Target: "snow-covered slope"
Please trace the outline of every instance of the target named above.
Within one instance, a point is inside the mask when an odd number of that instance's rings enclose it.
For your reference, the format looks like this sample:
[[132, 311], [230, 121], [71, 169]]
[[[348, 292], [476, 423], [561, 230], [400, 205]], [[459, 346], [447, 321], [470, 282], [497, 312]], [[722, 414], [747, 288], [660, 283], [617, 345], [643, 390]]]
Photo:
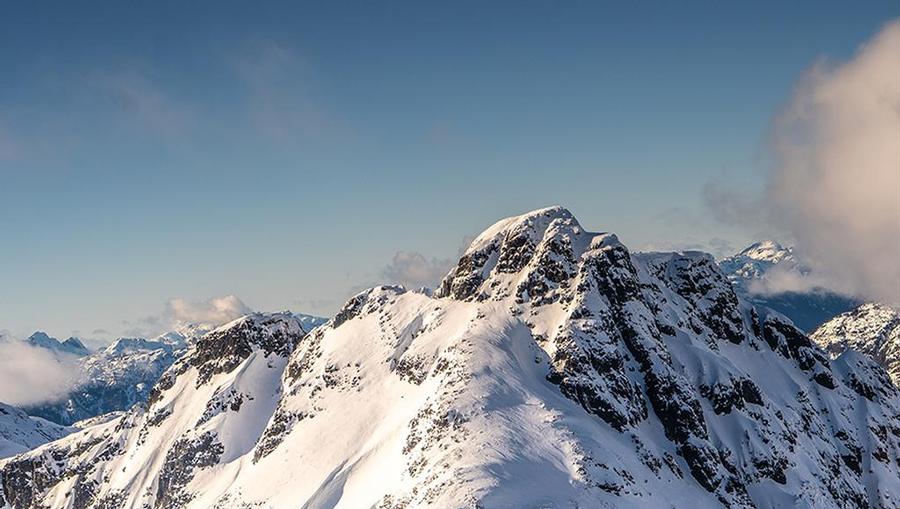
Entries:
[[786, 248], [771, 239], [752, 244], [737, 254], [719, 261], [719, 266], [732, 282], [739, 295], [757, 305], [771, 308], [788, 317], [804, 331], [811, 331], [826, 321], [839, 314], [849, 310], [860, 304], [857, 300], [816, 287], [806, 290], [790, 289], [794, 286], [801, 288], [811, 285], [802, 282], [810, 276], [810, 269], [798, 259], [792, 248]]
[[882, 369], [858, 353], [847, 352], [832, 361], [786, 319], [746, 306], [710, 256], [697, 252], [632, 254], [613, 235], [585, 232], [567, 210], [555, 207], [500, 221], [476, 239], [433, 296], [396, 287], [375, 287], [352, 298], [334, 318], [307, 335], [292, 315], [250, 315], [205, 335], [163, 375], [145, 406], [0, 464], [0, 494], [10, 507], [290, 508], [721, 507], [897, 507], [900, 502], [900, 395]]
[[38, 417], [30, 417], [22, 410], [12, 406], [0, 403], [0, 458], [12, 456], [32, 449], [46, 443], [63, 437], [76, 430], [52, 423]]
[[900, 316], [896, 310], [888, 306], [876, 303], [867, 303], [849, 312], [844, 313], [825, 323], [812, 334], [811, 338], [833, 357], [837, 357], [848, 349], [863, 353], [885, 368], [896, 385], [900, 385]]

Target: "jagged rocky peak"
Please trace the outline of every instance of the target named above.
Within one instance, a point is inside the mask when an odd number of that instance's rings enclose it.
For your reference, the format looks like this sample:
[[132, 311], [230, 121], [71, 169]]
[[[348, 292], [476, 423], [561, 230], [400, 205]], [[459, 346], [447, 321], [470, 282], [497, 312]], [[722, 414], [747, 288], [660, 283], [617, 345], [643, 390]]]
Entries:
[[25, 341], [29, 344], [36, 347], [43, 348], [56, 352], [65, 353], [81, 357], [90, 354], [90, 350], [77, 338], [71, 337], [62, 342], [42, 331], [36, 331]]
[[895, 384], [900, 385], [900, 315], [895, 308], [879, 303], [866, 303], [852, 310], [837, 316], [819, 327], [810, 337], [831, 356], [836, 357], [849, 349], [865, 354], [886, 370]]
[[587, 250], [620, 245], [614, 235], [589, 233], [584, 231], [572, 214], [565, 208], [554, 206], [499, 221], [486, 230], [473, 241], [456, 266], [442, 282], [435, 296], [439, 298], [449, 296], [462, 300], [500, 300], [514, 294], [526, 298], [546, 294], [571, 279], [578, 257]]
[[264, 356], [275, 354], [281, 357], [287, 357], [293, 350], [298, 341], [305, 335], [305, 331], [296, 317], [289, 313], [255, 313], [244, 316], [215, 329], [196, 339], [194, 346], [176, 365], [187, 364], [199, 368], [201, 379], [206, 379], [217, 373], [229, 371], [238, 365], [256, 351], [261, 351]]

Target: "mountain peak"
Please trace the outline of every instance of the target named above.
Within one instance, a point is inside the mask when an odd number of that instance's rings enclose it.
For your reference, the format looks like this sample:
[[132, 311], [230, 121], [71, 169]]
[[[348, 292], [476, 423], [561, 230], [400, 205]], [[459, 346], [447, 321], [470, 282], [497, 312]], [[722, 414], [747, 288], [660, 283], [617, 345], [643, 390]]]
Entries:
[[786, 248], [775, 240], [763, 240], [752, 244], [740, 252], [737, 256], [742, 256], [753, 260], [770, 262], [771, 263], [778, 263], [788, 258], [792, 257], [793, 252], [793, 248]]
[[572, 223], [578, 227], [577, 219], [565, 208], [558, 205], [535, 210], [516, 216], [512, 216], [498, 221], [483, 231], [470, 245], [466, 251], [467, 253], [481, 249], [498, 238], [514, 232], [526, 230], [538, 233], [545, 229], [550, 223], [558, 220]]
[[78, 338], [71, 337], [62, 342], [42, 331], [37, 331], [26, 339], [26, 342], [32, 346], [47, 349], [52, 351], [70, 354], [78, 356], [84, 356], [91, 353]]
[[900, 384], [900, 314], [890, 306], [878, 303], [870, 302], [835, 317], [822, 325], [810, 337], [830, 355], [834, 358], [849, 350], [853, 350], [865, 354], [886, 370], [895, 384]]
[[531, 296], [551, 290], [570, 277], [578, 256], [582, 253], [605, 243], [619, 245], [615, 236], [586, 232], [571, 213], [563, 207], [554, 206], [507, 218], [497, 222], [488, 228], [473, 241], [456, 266], [445, 278], [435, 293], [436, 297], [452, 296], [462, 300], [472, 299], [483, 300], [491, 296], [498, 299], [511, 294]]

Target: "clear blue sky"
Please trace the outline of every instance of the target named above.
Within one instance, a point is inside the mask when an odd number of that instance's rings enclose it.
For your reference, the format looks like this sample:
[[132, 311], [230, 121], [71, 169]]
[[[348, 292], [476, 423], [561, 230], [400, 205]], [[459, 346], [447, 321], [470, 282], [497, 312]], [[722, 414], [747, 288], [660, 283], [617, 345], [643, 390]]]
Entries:
[[455, 258], [464, 239], [502, 217], [555, 203], [568, 206], [588, 229], [615, 231], [632, 248], [697, 246], [724, 251], [751, 239], [705, 221], [701, 195], [704, 182], [723, 178], [752, 187], [761, 185], [768, 124], [802, 73], [820, 57], [845, 58], [899, 10], [897, 1], [847, 2], [511, 2], [335, 2], [327, 6], [269, 2], [39, 2], [5, 4], [0, 22], [0, 328], [21, 333], [42, 327], [57, 335], [123, 330], [129, 322], [159, 312], [169, 298], [201, 299], [234, 293], [255, 309], [332, 313], [354, 289], [380, 280], [395, 251], [417, 251], [429, 258]]

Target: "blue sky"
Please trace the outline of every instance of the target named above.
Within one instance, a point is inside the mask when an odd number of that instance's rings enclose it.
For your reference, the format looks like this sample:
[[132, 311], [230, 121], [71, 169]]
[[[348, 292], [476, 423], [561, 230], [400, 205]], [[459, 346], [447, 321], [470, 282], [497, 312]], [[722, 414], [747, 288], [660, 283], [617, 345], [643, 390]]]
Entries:
[[356, 289], [404, 272], [402, 251], [420, 253], [428, 267], [456, 257], [464, 241], [499, 218], [555, 203], [568, 206], [588, 229], [615, 231], [633, 249], [699, 247], [723, 253], [767, 232], [735, 231], [710, 220], [701, 198], [705, 183], [720, 180], [751, 189], [762, 186], [768, 164], [765, 147], [770, 123], [804, 71], [821, 58], [844, 59], [899, 11], [895, 1], [738, 3], [704, 2], [569, 2], [334, 3], [327, 5], [234, 2], [72, 3], [31, 2], [5, 6], [0, 27], [0, 328], [19, 334], [41, 327], [57, 335], [105, 336], [133, 329], [175, 297], [197, 301], [234, 293], [252, 308], [331, 313]]

